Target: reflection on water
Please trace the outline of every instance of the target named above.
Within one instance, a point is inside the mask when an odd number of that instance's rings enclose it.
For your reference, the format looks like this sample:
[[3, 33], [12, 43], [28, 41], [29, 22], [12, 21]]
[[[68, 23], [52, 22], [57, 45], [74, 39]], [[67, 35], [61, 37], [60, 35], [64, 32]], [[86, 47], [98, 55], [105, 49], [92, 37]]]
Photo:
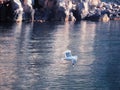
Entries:
[[[119, 58], [120, 58], [119, 54], [120, 48], [120, 30], [119, 21], [112, 21], [108, 23], [96, 22], [98, 23], [82, 21], [78, 23], [24, 23], [0, 25], [0, 90], [119, 90], [120, 86], [120, 63]], [[60, 59], [64, 57], [63, 52], [69, 48], [73, 54], [78, 56], [78, 61], [74, 68], [71, 63]]]

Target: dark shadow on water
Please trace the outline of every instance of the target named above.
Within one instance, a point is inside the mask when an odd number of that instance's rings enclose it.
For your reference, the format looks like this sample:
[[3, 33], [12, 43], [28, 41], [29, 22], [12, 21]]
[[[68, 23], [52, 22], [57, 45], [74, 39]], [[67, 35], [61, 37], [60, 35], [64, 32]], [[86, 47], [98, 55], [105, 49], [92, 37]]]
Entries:
[[[114, 90], [119, 90], [120, 86], [120, 76], [119, 78], [120, 74], [120, 70], [119, 72], [120, 66], [119, 68], [120, 64], [120, 60], [119, 62], [120, 54], [119, 56], [120, 50], [120, 41], [119, 43], [120, 39], [119, 37], [120, 35], [120, 30], [118, 29], [119, 27], [118, 23], [114, 22], [109, 22], [111, 23], [101, 23], [99, 27], [99, 24], [98, 27], [96, 29], [96, 34], [94, 48], [94, 54], [96, 58], [95, 62], [93, 64], [93, 77], [96, 81], [94, 83], [96, 87], [96, 90], [97, 90], [104, 88], [104, 90], [111, 90], [116, 89]], [[113, 26], [116, 25], [116, 28]]]

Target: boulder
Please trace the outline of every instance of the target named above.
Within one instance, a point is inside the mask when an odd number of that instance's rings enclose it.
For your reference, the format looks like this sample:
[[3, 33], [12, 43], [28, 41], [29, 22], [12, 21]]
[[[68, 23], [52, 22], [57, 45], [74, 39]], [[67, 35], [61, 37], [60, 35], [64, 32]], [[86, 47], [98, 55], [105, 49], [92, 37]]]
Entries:
[[19, 22], [22, 21], [23, 8], [21, 2], [18, 0], [10, 0], [12, 1], [11, 5], [12, 3], [13, 16], [13, 21]]
[[100, 21], [104, 22], [108, 22], [110, 19], [107, 14], [104, 14], [104, 15], [100, 17]]
[[24, 0], [22, 1], [23, 13], [23, 20], [26, 21], [33, 21], [34, 19], [34, 10], [32, 6], [32, 0]]

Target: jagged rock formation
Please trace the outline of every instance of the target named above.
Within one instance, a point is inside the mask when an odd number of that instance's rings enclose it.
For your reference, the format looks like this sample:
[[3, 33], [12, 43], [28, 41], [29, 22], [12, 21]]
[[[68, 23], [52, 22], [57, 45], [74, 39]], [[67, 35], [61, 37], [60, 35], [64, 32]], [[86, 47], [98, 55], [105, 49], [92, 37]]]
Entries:
[[2, 21], [2, 22], [11, 20], [11, 18], [13, 14], [11, 13], [13, 13], [12, 8], [11, 1], [6, 1], [0, 0], [0, 21]]
[[33, 21], [34, 19], [34, 11], [32, 5], [32, 1], [30, 0], [21, 0], [22, 5], [23, 9], [23, 20], [26, 21]]
[[33, 13], [32, 2], [29, 2], [32, 0], [20, 0], [22, 1], [18, 0], [1, 0], [0, 3], [0, 21], [14, 21], [19, 22], [25, 20], [32, 20], [33, 18]]
[[11, 7], [13, 13], [12, 17], [13, 15], [13, 20], [18, 22], [21, 21], [22, 21], [23, 8], [20, 1], [18, 0], [11, 0], [12, 9]]
[[[120, 5], [113, 3], [109, 3], [103, 2], [100, 0], [0, 0], [0, 21], [36, 21], [40, 22], [51, 21], [74, 21], [85, 20], [102, 21], [109, 21], [110, 19], [115, 20], [119, 20], [120, 16]], [[120, 2], [118, 0], [114, 0], [116, 1]]]

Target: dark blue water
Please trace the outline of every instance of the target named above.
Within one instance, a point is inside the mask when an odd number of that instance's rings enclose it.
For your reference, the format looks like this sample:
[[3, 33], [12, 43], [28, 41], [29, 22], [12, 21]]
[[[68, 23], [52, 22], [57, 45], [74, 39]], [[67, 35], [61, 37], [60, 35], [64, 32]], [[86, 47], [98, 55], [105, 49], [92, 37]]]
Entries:
[[[107, 23], [99, 22], [90, 22], [82, 21], [78, 23], [40, 23], [29, 23], [7, 24], [0, 24], [0, 90], [120, 90], [120, 21], [111, 21]], [[78, 56], [78, 60], [74, 67], [71, 64], [71, 62], [60, 59], [64, 57], [63, 52], [69, 49], [73, 52], [71, 53]]]

